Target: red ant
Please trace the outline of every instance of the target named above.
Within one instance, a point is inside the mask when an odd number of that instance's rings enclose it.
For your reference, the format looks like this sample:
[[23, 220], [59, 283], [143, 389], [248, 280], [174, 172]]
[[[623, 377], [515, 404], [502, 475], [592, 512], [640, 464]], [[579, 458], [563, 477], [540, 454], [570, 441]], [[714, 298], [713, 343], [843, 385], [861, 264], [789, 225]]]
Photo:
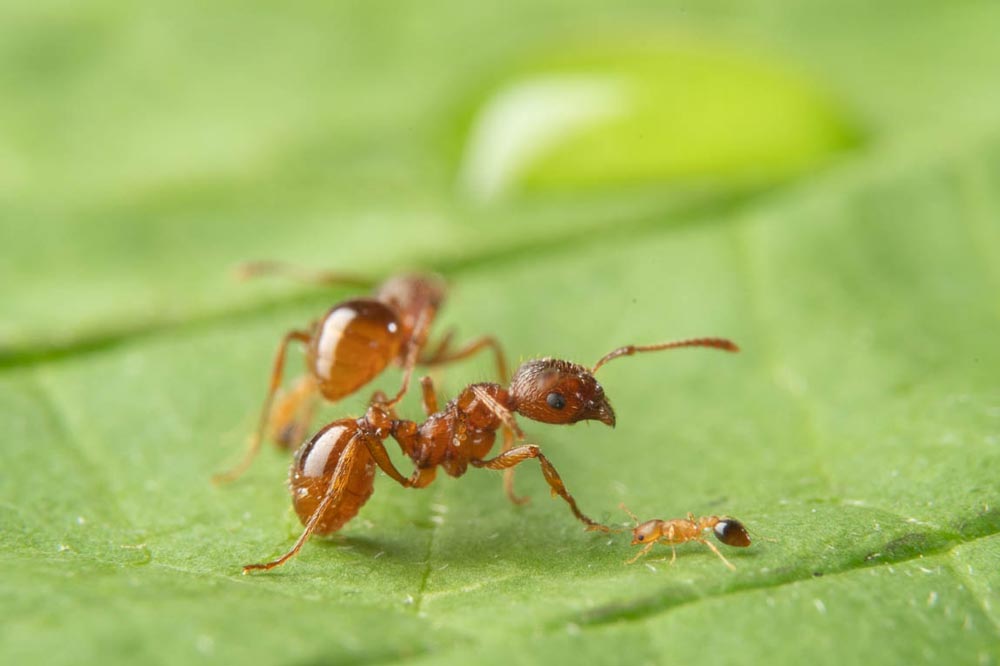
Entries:
[[[430, 326], [445, 297], [445, 280], [433, 274], [411, 274], [392, 277], [377, 287], [372, 297], [347, 300], [334, 306], [321, 318], [304, 330], [291, 330], [284, 335], [273, 363], [269, 387], [259, 420], [242, 461], [229, 471], [214, 476], [215, 482], [227, 482], [237, 478], [247, 469], [259, 450], [265, 430], [269, 432], [277, 444], [289, 449], [300, 444], [311, 422], [319, 396], [333, 402], [352, 394], [374, 379], [392, 362], [403, 367], [403, 381], [396, 400], [405, 394], [415, 364], [438, 365], [466, 358], [485, 348], [493, 349], [500, 381], [506, 381], [506, 363], [499, 342], [491, 336], [480, 337], [455, 350], [451, 350], [452, 332], [447, 333], [430, 354], [423, 354]], [[336, 273], [313, 273], [280, 263], [257, 262], [241, 265], [239, 275], [244, 278], [264, 274], [282, 273], [309, 282], [327, 285], [370, 285], [364, 278]], [[289, 392], [274, 403], [281, 381], [287, 348], [293, 341], [305, 344], [307, 371]]]
[[[289, 473], [294, 507], [305, 529], [291, 549], [275, 561], [244, 566], [243, 572], [278, 567], [296, 554], [312, 533], [332, 534], [353, 518], [373, 492], [376, 465], [403, 487], [422, 488], [434, 481], [438, 465], [454, 478], [463, 475], [469, 467], [512, 471], [516, 465], [535, 457], [553, 494], [564, 498], [573, 514], [591, 530], [610, 530], [582, 513], [552, 464], [533, 443], [513, 447], [507, 442], [499, 455], [487, 459], [498, 429], [505, 426], [521, 442], [525, 437], [515, 419], [515, 413], [542, 423], [569, 424], [593, 419], [614, 427], [615, 414], [594, 374], [602, 365], [620, 356], [683, 347], [710, 347], [734, 352], [739, 350], [733, 342], [717, 338], [699, 338], [646, 346], [621, 347], [602, 357], [592, 369], [562, 360], [547, 358], [525, 362], [518, 368], [508, 389], [493, 383], [471, 384], [439, 412], [437, 398], [430, 377], [421, 379], [423, 406], [427, 419], [422, 423], [397, 418], [394, 408], [402, 394], [387, 402], [382, 394], [375, 395], [363, 418], [341, 419], [328, 424], [298, 450]], [[383, 443], [391, 436], [417, 468], [408, 479], [393, 465]]]
[[738, 520], [727, 517], [709, 516], [697, 518], [691, 513], [684, 519], [659, 520], [655, 519], [640, 523], [639, 519], [622, 504], [621, 508], [635, 521], [636, 525], [632, 531], [633, 535], [631, 545], [645, 544], [644, 548], [626, 563], [631, 564], [649, 552], [656, 543], [662, 543], [670, 545], [672, 551], [671, 564], [676, 560], [676, 545], [692, 541], [696, 541], [705, 545], [713, 551], [731, 571], [736, 569], [713, 544], [704, 538], [703, 533], [710, 528], [721, 543], [735, 547], [748, 547], [751, 543], [747, 530]]

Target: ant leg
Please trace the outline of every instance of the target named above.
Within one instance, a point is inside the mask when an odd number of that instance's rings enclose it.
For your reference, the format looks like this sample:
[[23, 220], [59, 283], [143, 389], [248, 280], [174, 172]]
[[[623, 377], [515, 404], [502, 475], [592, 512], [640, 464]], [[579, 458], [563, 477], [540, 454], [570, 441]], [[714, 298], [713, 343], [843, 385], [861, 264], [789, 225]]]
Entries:
[[657, 542], [655, 541], [651, 541], [642, 548], [635, 556], [630, 559], [626, 561], [626, 564], [631, 564], [638, 560], [641, 557], [647, 554], [653, 547]]
[[[477, 398], [489, 407], [504, 424], [504, 440], [502, 454], [512, 450], [514, 439], [520, 441], [524, 439], [524, 435], [510, 411], [498, 402], [486, 391], [479, 387], [473, 387], [473, 391]], [[517, 496], [513, 489], [513, 483], [514, 467], [504, 470], [504, 487], [505, 493], [510, 501], [517, 505], [522, 505], [528, 502], [530, 498]]]
[[447, 330], [441, 337], [433, 351], [424, 355], [420, 362], [421, 365], [428, 365], [425, 360], [438, 358], [446, 354], [446, 350], [450, 347], [454, 339], [455, 333], [455, 329], [452, 327]]
[[[530, 497], [526, 496], [518, 496], [514, 490], [514, 481], [515, 467], [507, 468], [503, 473], [503, 485], [505, 494], [509, 500], [516, 505], [524, 505], [530, 502]], [[514, 444], [514, 433], [510, 428], [505, 426], [503, 429], [503, 443], [502, 452], [506, 452], [512, 449]]]
[[318, 402], [315, 379], [309, 374], [302, 376], [291, 391], [285, 395], [279, 396], [271, 411], [269, 419], [269, 430], [272, 440], [280, 446], [289, 449], [297, 448], [306, 436]]
[[438, 411], [438, 399], [434, 387], [432, 378], [428, 376], [421, 377], [422, 403], [424, 412], [426, 416], [430, 416]]
[[307, 522], [303, 531], [291, 549], [277, 559], [266, 563], [245, 565], [241, 571], [245, 575], [254, 570], [269, 570], [281, 565], [296, 555], [316, 528], [320, 520], [329, 508], [339, 502], [347, 487], [349, 476], [343, 472], [355, 466], [355, 458], [361, 450], [357, 445], [352, 443], [347, 448], [339, 460], [332, 476], [332, 481], [325, 495]]
[[736, 567], [728, 560], [723, 555], [712, 543], [706, 540], [699, 539], [699, 541], [710, 548], [722, 561], [731, 571], [735, 571]]
[[470, 464], [478, 468], [501, 470], [511, 468], [530, 458], [537, 458], [541, 466], [544, 478], [551, 488], [552, 494], [562, 497], [569, 504], [573, 514], [591, 530], [610, 531], [610, 529], [585, 515], [579, 509], [574, 498], [566, 489], [564, 483], [552, 464], [541, 452], [537, 445], [523, 445], [512, 449], [488, 460], [471, 460]]
[[420, 351], [426, 343], [429, 329], [436, 312], [435, 308], [428, 306], [423, 309], [418, 318], [409, 341], [407, 352], [403, 365], [403, 379], [401, 388], [393, 399], [386, 403], [386, 407], [393, 407], [401, 401], [407, 391], [411, 377], [418, 360]]
[[414, 481], [403, 476], [391, 460], [383, 444], [379, 439], [372, 437], [362, 437], [362, 441], [381, 470], [404, 487], [413, 487]]
[[387, 395], [380, 389], [375, 391], [369, 401], [369, 405], [374, 405], [376, 404], [382, 407], [388, 414], [390, 418], [396, 420], [398, 416], [393, 405], [390, 404]]
[[457, 350], [449, 351], [448, 347], [453, 334], [449, 331], [433, 353], [421, 359], [420, 364], [429, 366], [445, 364], [467, 358], [484, 349], [489, 348], [493, 350], [497, 367], [497, 372], [500, 383], [506, 384], [508, 380], [506, 357], [498, 340], [492, 336], [483, 336], [470, 341]]
[[[514, 480], [515, 468], [509, 468], [504, 470], [503, 479], [503, 485], [505, 494], [509, 500], [516, 505], [524, 505], [530, 502], [530, 497], [517, 495], [514, 490]], [[513, 434], [510, 430], [505, 428], [504, 431], [504, 438], [503, 451], [510, 451], [513, 445]]]
[[271, 414], [272, 402], [281, 382], [287, 348], [292, 341], [297, 341], [307, 344], [312, 340], [309, 332], [298, 330], [294, 330], [285, 334], [280, 344], [273, 363], [269, 389], [259, 419], [257, 428], [252, 435], [246, 452], [242, 461], [233, 468], [226, 472], [217, 474], [212, 478], [215, 483], [223, 483], [233, 481], [245, 472], [259, 451], [263, 434], [267, 427]]
[[280, 275], [292, 278], [305, 283], [321, 285], [354, 286], [364, 288], [371, 288], [375, 284], [373, 280], [356, 275], [329, 271], [316, 271], [302, 268], [288, 263], [273, 261], [252, 261], [241, 263], [235, 267], [234, 272], [238, 279], [245, 280], [265, 275]]
[[503, 423], [506, 428], [510, 429], [518, 441], [524, 441], [524, 435], [513, 415], [512, 412], [498, 402], [484, 389], [480, 386], [472, 385], [472, 390], [477, 399], [490, 409]]

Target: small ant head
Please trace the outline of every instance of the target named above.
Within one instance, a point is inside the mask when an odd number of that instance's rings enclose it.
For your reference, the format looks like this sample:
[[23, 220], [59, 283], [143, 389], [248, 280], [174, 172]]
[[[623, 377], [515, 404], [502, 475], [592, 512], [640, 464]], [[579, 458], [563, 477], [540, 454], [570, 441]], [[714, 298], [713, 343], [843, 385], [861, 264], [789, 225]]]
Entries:
[[511, 383], [510, 393], [518, 413], [533, 420], [553, 424], [570, 424], [585, 420], [597, 420], [612, 427], [616, 424], [614, 412], [601, 386], [586, 367], [562, 360], [546, 358], [525, 362], [517, 370]]
[[633, 536], [631, 545], [635, 545], [649, 543], [658, 539], [662, 534], [661, 525], [662, 521], [653, 519], [642, 523], [636, 526], [632, 531]]
[[713, 531], [720, 542], [727, 545], [737, 547], [747, 547], [751, 545], [751, 540], [745, 527], [737, 520], [730, 518], [723, 518], [714, 526]]

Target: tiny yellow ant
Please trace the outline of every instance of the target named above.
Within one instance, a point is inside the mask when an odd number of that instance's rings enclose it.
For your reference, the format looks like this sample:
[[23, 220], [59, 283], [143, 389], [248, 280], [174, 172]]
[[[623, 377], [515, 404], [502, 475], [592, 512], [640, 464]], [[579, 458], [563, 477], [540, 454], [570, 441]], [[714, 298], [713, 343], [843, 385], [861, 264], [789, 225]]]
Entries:
[[713, 551], [730, 570], [736, 570], [735, 566], [726, 559], [718, 549], [702, 536], [705, 530], [711, 529], [719, 541], [727, 545], [737, 547], [748, 547], [751, 543], [747, 530], [738, 520], [728, 517], [708, 516], [697, 518], [691, 513], [684, 519], [659, 520], [655, 519], [642, 522], [621, 503], [620, 507], [635, 521], [636, 525], [632, 531], [633, 537], [631, 545], [645, 544], [641, 551], [625, 563], [631, 564], [650, 551], [657, 542], [670, 545], [672, 551], [671, 564], [676, 560], [676, 545], [692, 541], [696, 541], [705, 545]]

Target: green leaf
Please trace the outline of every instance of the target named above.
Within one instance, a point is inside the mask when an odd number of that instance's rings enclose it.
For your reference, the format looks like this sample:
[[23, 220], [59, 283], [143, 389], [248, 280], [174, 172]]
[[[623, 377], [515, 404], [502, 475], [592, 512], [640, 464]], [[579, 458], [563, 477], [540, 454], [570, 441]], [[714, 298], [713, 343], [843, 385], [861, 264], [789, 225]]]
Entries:
[[[585, 5], [440, 3], [388, 10], [375, 6], [123, 5], [107, 2], [59, 8], [6, 6], [0, 19], [0, 234], [1, 239], [0, 424], [5, 442], [0, 487], [0, 659], [4, 663], [268, 662], [599, 663], [995, 663], [1000, 660], [1000, 387], [1000, 224], [1000, 52], [994, 3], [790, 3], [784, 10], [704, 4], [585, 10]], [[337, 537], [311, 540], [296, 559], [267, 575], [240, 576], [240, 566], [283, 553], [300, 533], [285, 487], [288, 455], [268, 448], [240, 482], [215, 488], [209, 477], [237, 458], [255, 421], [277, 340], [350, 293], [269, 281], [240, 285], [228, 276], [236, 262], [259, 257], [379, 275], [416, 266], [445, 271], [454, 288], [434, 330], [497, 334], [514, 361], [547, 354], [590, 364], [615, 346], [697, 335], [727, 335], [742, 345], [739, 356], [692, 349], [618, 360], [599, 377], [616, 408], [618, 427], [522, 425], [555, 465], [586, 513], [626, 526], [621, 501], [644, 519], [727, 513], [747, 523], [755, 543], [745, 551], [723, 547], [735, 573], [699, 543], [680, 546], [672, 566], [666, 546], [632, 566], [628, 534], [585, 533], [530, 461], [518, 470], [517, 491], [533, 498], [524, 508], [506, 502], [498, 474], [476, 470], [411, 492], [380, 476], [372, 499]], [[698, 34], [727, 52], [767, 53], [848, 108], [870, 141], [819, 170], [747, 190], [735, 179], [697, 193], [639, 191], [612, 178], [484, 207], [461, 203], [452, 156], [441, 135], [457, 136], [461, 101], [542, 44], [563, 43], [569, 25], [585, 35], [604, 21]], [[493, 375], [488, 357], [433, 372], [444, 397]], [[361, 394], [323, 408], [322, 420], [362, 412]], [[409, 395], [401, 412], [418, 419], [417, 396]], [[390, 371], [376, 385], [393, 391], [400, 375]]]

